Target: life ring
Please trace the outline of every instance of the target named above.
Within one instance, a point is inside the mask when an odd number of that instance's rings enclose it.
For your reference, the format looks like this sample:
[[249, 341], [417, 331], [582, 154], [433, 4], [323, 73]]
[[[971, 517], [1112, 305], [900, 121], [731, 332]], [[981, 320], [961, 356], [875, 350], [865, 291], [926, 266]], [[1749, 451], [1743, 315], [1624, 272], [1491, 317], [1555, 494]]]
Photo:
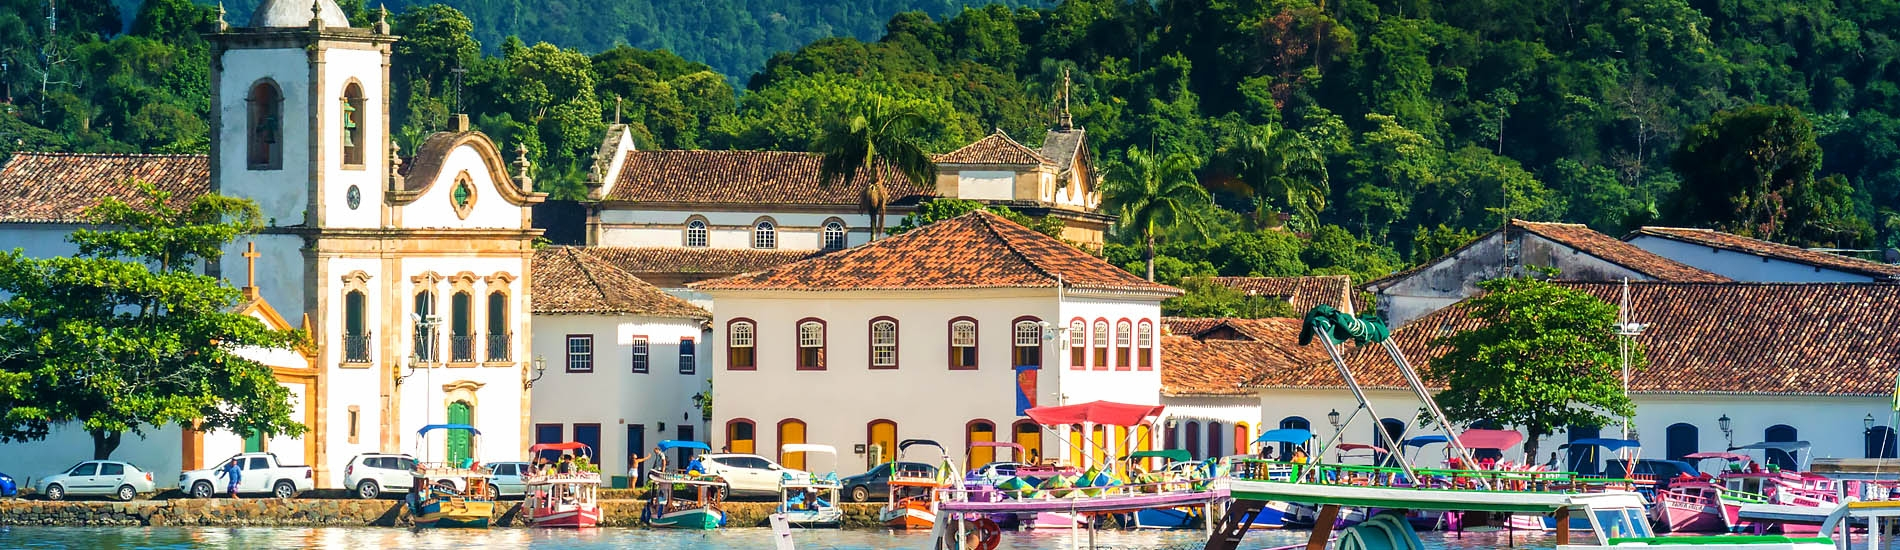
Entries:
[[995, 550], [1000, 544], [1002, 536], [1002, 528], [989, 517], [982, 517], [974, 522], [975, 535], [979, 540], [974, 550]]

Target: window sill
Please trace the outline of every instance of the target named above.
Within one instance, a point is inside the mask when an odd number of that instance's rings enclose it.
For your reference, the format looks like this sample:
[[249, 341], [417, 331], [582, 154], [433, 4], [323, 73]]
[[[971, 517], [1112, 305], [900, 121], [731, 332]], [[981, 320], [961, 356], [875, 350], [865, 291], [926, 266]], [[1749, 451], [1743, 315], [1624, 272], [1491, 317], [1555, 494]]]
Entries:
[[338, 368], [351, 369], [367, 369], [372, 368], [377, 365], [373, 362], [350, 362], [347, 361], [339, 363]]
[[250, 165], [247, 165], [247, 170], [254, 171], [278, 171], [282, 170], [281, 165], [261, 165], [254, 164]]
[[516, 363], [512, 361], [491, 361], [482, 362], [480, 365], [483, 367], [492, 367], [496, 368], [505, 367], [512, 367], [516, 365]]
[[795, 370], [802, 371], [816, 371], [821, 372], [827, 370], [825, 366], [800, 366]]
[[891, 365], [883, 366], [873, 365], [869, 367], [869, 370], [900, 370], [899, 365]]
[[594, 372], [591, 370], [583, 370], [567, 369], [563, 372], [570, 374], [591, 374]]
[[727, 368], [730, 371], [756, 371], [758, 367], [754, 366], [731, 366]]
[[970, 371], [979, 370], [977, 366], [949, 366], [947, 370], [956, 371]]
[[346, 170], [360, 171], [365, 169], [366, 165], [358, 163], [359, 164], [343, 163], [340, 168]]
[[453, 361], [448, 363], [444, 366], [451, 368], [471, 368], [476, 367], [480, 364], [472, 361], [465, 361], [457, 362]]

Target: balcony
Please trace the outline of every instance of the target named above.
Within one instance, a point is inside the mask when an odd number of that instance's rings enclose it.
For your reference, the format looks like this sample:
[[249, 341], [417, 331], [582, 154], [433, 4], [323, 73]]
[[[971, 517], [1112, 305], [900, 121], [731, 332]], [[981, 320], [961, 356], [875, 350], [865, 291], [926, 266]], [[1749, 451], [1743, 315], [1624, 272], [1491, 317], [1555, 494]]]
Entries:
[[344, 363], [367, 363], [371, 362], [370, 334], [347, 334], [343, 336], [344, 350]]
[[491, 362], [507, 362], [512, 361], [511, 347], [512, 343], [512, 333], [494, 334], [490, 333], [487, 337], [486, 361]]
[[437, 360], [436, 346], [431, 341], [427, 332], [417, 333], [413, 348], [414, 359], [423, 362], [432, 362]]
[[451, 335], [451, 362], [462, 363], [470, 363], [475, 361], [475, 343], [477, 336], [466, 334]]

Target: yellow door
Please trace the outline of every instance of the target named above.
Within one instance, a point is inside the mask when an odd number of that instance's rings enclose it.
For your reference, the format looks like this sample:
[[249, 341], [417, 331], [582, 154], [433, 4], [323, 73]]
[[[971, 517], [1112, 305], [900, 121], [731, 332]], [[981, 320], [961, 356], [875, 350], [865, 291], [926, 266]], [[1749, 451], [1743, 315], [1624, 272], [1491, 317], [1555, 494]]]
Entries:
[[1093, 427], [1093, 431], [1091, 435], [1092, 447], [1093, 465], [1099, 468], [1105, 468], [1109, 463], [1108, 459], [1107, 440], [1107, 431], [1105, 426], [1098, 425]]
[[966, 468], [974, 469], [995, 461], [995, 448], [987, 446], [979, 447], [974, 445], [979, 442], [995, 442], [995, 426], [987, 420], [978, 420], [970, 423], [966, 429], [969, 446]]
[[787, 454], [782, 451], [785, 444], [801, 444], [806, 442], [806, 424], [800, 420], [788, 419], [778, 423], [778, 443], [780, 447], [779, 460], [780, 464], [787, 468], [802, 470], [806, 469], [806, 453], [795, 453]]
[[1015, 460], [1026, 463], [1036, 463], [1042, 459], [1041, 427], [1033, 422], [1024, 421], [1017, 424], [1014, 431], [1014, 442], [1023, 448], [1022, 455], [1014, 457]]
[[893, 460], [897, 455], [897, 432], [895, 423], [887, 420], [879, 420], [869, 423], [869, 444], [878, 446], [880, 454], [872, 459], [877, 464]]
[[[1136, 426], [1135, 433], [1134, 451], [1145, 451], [1152, 450], [1152, 433], [1150, 425], [1145, 425]], [[1155, 459], [1144, 459], [1141, 463], [1146, 470], [1153, 471], [1155, 467]]]
[[749, 420], [736, 419], [728, 422], [727, 433], [727, 446], [732, 453], [755, 453], [755, 425]]
[[1073, 424], [1069, 426], [1069, 434], [1070, 452], [1069, 465], [1073, 467], [1080, 467], [1084, 462], [1085, 443], [1082, 426]]

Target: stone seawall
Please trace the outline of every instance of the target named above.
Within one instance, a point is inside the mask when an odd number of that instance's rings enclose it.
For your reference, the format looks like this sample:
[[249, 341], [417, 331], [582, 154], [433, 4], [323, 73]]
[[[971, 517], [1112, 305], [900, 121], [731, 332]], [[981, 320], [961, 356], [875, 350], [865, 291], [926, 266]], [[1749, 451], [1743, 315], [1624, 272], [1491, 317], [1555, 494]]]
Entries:
[[[379, 526], [402, 527], [410, 525], [409, 514], [399, 500], [297, 499], [259, 499], [181, 499], [127, 502], [51, 501], [25, 500], [0, 501], [0, 526], [19, 525], [70, 526]], [[722, 505], [728, 516], [728, 527], [765, 527], [776, 502], [729, 502]], [[604, 526], [638, 527], [643, 500], [601, 500]], [[846, 528], [877, 528], [878, 504], [844, 504]], [[499, 527], [523, 526], [519, 501], [503, 501], [497, 508], [492, 524]]]

